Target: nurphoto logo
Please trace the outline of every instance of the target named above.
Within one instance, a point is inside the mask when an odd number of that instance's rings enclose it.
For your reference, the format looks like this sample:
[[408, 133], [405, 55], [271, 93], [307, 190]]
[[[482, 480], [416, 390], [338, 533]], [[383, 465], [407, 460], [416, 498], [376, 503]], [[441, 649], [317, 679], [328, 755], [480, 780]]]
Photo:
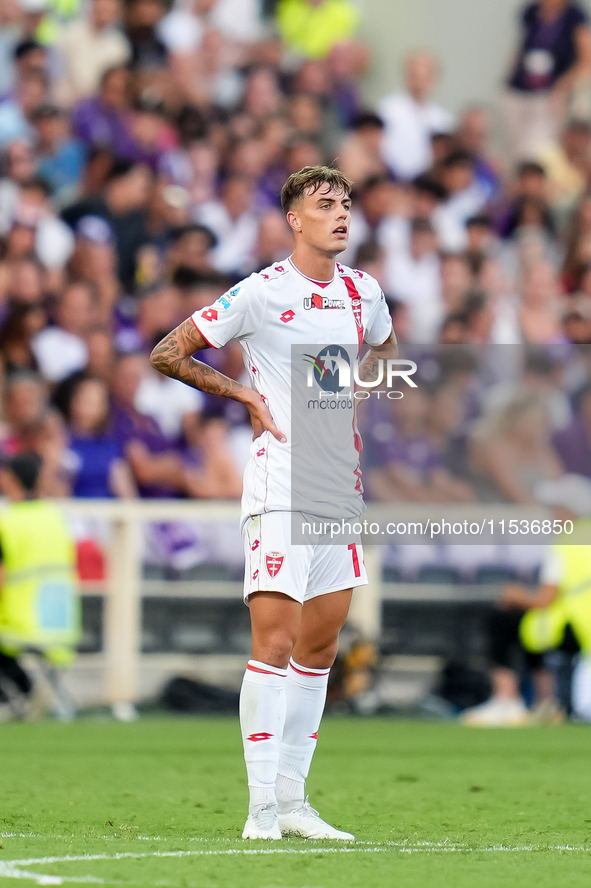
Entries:
[[[317, 386], [321, 388], [320, 397], [325, 393], [338, 396], [341, 392], [355, 388], [353, 392], [348, 391], [345, 396], [350, 398], [352, 394], [355, 399], [362, 400], [368, 398], [373, 394], [383, 394], [392, 399], [401, 399], [404, 393], [393, 389], [394, 382], [401, 380], [411, 387], [416, 389], [417, 385], [411, 377], [417, 372], [417, 364], [413, 361], [405, 359], [379, 359], [376, 379], [362, 380], [359, 374], [359, 361], [356, 357], [352, 363], [346, 348], [338, 345], [328, 345], [316, 355], [304, 354], [304, 361], [309, 365], [307, 373], [307, 388]], [[385, 383], [387, 391], [372, 391]], [[360, 390], [355, 389], [359, 386]]]

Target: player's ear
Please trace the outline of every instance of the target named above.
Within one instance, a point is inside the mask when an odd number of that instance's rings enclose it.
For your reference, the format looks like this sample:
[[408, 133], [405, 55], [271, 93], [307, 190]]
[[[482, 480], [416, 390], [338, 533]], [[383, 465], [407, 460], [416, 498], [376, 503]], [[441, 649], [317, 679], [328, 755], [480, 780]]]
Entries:
[[292, 231], [297, 232], [301, 232], [301, 224], [297, 213], [291, 210], [287, 214], [287, 221]]

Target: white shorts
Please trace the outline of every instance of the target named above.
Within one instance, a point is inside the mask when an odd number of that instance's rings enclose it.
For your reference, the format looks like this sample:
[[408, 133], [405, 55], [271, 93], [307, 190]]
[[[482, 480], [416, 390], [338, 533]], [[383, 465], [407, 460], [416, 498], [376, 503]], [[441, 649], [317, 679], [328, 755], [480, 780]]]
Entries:
[[272, 591], [285, 594], [302, 604], [307, 600], [333, 592], [368, 584], [361, 544], [339, 545], [292, 545], [291, 540], [292, 513], [276, 511], [245, 518], [242, 529], [245, 552], [245, 568], [244, 599], [247, 604], [250, 594], [259, 591]]

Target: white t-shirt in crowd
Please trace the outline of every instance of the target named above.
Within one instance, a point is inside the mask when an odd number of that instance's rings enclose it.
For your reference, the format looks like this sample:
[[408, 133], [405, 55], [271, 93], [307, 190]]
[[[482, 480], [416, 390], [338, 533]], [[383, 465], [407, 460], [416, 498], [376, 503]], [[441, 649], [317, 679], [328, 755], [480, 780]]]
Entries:
[[134, 400], [135, 407], [141, 413], [155, 419], [165, 436], [172, 440], [176, 439], [181, 435], [183, 419], [186, 415], [200, 412], [203, 406], [204, 396], [201, 392], [186, 385], [178, 380], [151, 373], [142, 379]]
[[418, 104], [409, 93], [402, 92], [389, 95], [379, 102], [377, 110], [385, 125], [382, 144], [382, 158], [396, 176], [405, 180], [411, 180], [426, 171], [430, 166], [432, 161], [431, 138], [432, 134], [450, 132], [454, 125], [453, 116], [445, 109], [433, 103]]
[[33, 352], [38, 363], [40, 371], [44, 378], [50, 382], [55, 383], [60, 382], [71, 374], [84, 368], [88, 360], [88, 349], [84, 339], [59, 327], [49, 327], [44, 329], [34, 337], [31, 344]]
[[[380, 345], [388, 339], [392, 326], [386, 303], [378, 283], [368, 275], [338, 264], [330, 282], [316, 282], [302, 274], [289, 258], [250, 276], [221, 297], [210, 307], [196, 311], [191, 318], [205, 340], [218, 349], [234, 338], [240, 342], [251, 386], [264, 397], [277, 428], [287, 437], [287, 443], [281, 443], [266, 431], [253, 442], [244, 478], [243, 517], [274, 511], [292, 511], [291, 458], [292, 426], [292, 346], [304, 346], [294, 359], [298, 368], [307, 368], [307, 348], [346, 345]], [[364, 510], [359, 477], [359, 456], [353, 404], [349, 410], [339, 410], [348, 430], [348, 440], [330, 440], [330, 453], [312, 454], [311, 459], [326, 459], [342, 483], [338, 485], [338, 502], [330, 501], [320, 492], [305, 512], [328, 517], [354, 517]], [[316, 411], [310, 418], [315, 423], [321, 411]]]
[[156, 34], [170, 53], [188, 53], [196, 51], [202, 42], [204, 31], [204, 25], [200, 18], [185, 9], [174, 9], [161, 19], [156, 28]]
[[194, 220], [208, 227], [215, 235], [218, 241], [216, 246], [211, 253], [213, 266], [222, 273], [250, 270], [254, 265], [254, 260], [259, 228], [259, 218], [254, 212], [246, 211], [236, 219], [232, 219], [223, 203], [219, 199], [199, 205], [194, 214]]
[[388, 295], [406, 304], [409, 310], [410, 338], [413, 343], [428, 344], [436, 341], [440, 325], [444, 314], [442, 300], [440, 270], [440, 261], [436, 254], [428, 253], [416, 260], [409, 251], [398, 251], [388, 258], [386, 264], [386, 284]]

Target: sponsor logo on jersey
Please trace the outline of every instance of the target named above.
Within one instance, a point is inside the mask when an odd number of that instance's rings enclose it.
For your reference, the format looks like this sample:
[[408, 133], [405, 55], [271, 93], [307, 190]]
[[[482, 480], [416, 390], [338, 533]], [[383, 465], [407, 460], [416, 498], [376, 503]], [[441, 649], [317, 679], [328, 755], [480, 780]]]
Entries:
[[285, 556], [278, 552], [271, 552], [266, 554], [265, 559], [267, 572], [271, 578], [276, 577], [280, 571], [283, 565]]
[[304, 297], [303, 304], [305, 310], [310, 310], [314, 308], [319, 309], [345, 309], [345, 301], [340, 299], [335, 299], [315, 293], [314, 293], [309, 297]]
[[295, 313], [293, 310], [289, 310], [284, 312], [280, 315], [280, 319], [283, 323], [287, 323], [291, 321], [295, 317]]
[[240, 292], [240, 286], [237, 286], [232, 289], [223, 295], [218, 299], [216, 304], [220, 306], [224, 310], [229, 309], [233, 301]]
[[218, 319], [218, 314], [217, 310], [213, 308], [209, 308], [201, 313], [201, 317], [206, 320], [211, 322]]

